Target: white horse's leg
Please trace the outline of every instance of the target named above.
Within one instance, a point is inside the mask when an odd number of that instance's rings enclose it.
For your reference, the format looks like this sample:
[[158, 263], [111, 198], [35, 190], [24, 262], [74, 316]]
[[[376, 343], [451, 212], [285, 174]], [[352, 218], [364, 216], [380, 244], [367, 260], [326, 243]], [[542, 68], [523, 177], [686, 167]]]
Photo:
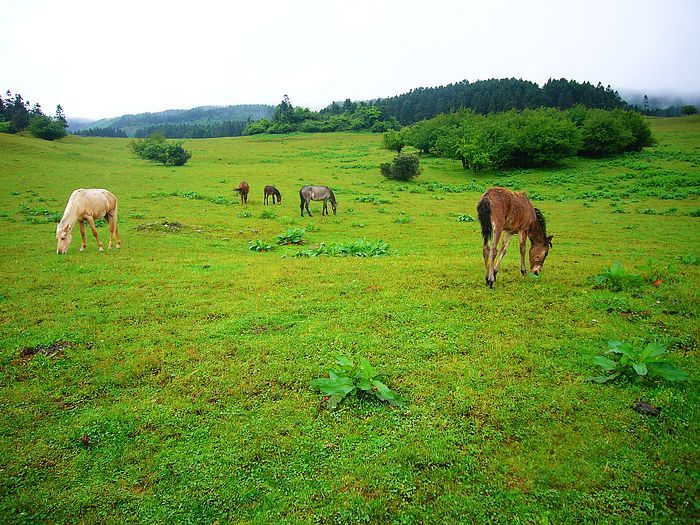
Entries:
[[89, 224], [93, 234], [97, 242], [99, 251], [104, 251], [104, 250], [103, 246], [98, 237], [98, 233], [92, 216], [88, 215], [86, 218]]
[[84, 222], [85, 221], [81, 220], [79, 222], [80, 231], [82, 240], [82, 244], [80, 250], [81, 252], [85, 250], [87, 245], [86, 242], [86, 234]]

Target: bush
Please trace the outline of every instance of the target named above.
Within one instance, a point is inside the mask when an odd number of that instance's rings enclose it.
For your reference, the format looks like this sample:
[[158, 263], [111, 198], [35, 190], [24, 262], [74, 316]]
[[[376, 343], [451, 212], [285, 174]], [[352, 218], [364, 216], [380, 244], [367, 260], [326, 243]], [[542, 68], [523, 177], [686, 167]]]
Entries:
[[1, 122], [0, 123], [0, 133], [7, 133], [11, 134], [16, 133], [16, 129], [12, 122], [10, 121], [3, 121]]
[[132, 151], [140, 158], [157, 162], [167, 166], [180, 166], [185, 164], [191, 157], [191, 152], [187, 151], [182, 147], [183, 141], [179, 141], [168, 143], [165, 139], [164, 135], [160, 133], [153, 133], [146, 139], [137, 139], [132, 141], [129, 146]]
[[390, 130], [386, 132], [383, 138], [383, 144], [385, 148], [394, 151], [398, 154], [400, 154], [402, 149], [405, 147], [406, 143], [404, 136], [404, 134], [399, 131]]
[[46, 140], [53, 140], [62, 138], [66, 136], [66, 132], [62, 123], [56, 120], [50, 118], [44, 115], [39, 115], [33, 119], [29, 127], [31, 134], [36, 137]]
[[387, 163], [380, 165], [381, 174], [387, 178], [404, 181], [409, 180], [419, 175], [421, 171], [419, 157], [414, 154], [405, 154], [407, 155], [398, 154], [394, 159], [391, 165]]

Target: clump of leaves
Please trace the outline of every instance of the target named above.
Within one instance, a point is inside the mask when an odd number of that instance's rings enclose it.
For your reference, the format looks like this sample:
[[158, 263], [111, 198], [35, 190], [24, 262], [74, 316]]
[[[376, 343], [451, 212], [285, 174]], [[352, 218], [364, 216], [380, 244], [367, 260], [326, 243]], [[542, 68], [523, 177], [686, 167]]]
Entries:
[[692, 253], [687, 254], [679, 256], [677, 258], [681, 263], [685, 264], [696, 265], [700, 265], [700, 257]]
[[272, 210], [266, 209], [262, 211], [260, 218], [263, 219], [273, 219], [277, 217], [276, 213]]
[[345, 355], [335, 355], [334, 360], [337, 366], [328, 370], [328, 378], [320, 378], [313, 381], [309, 384], [327, 396], [327, 405], [329, 409], [334, 409], [346, 396], [354, 394], [364, 394], [388, 403], [393, 406], [404, 406], [406, 401], [384, 383], [385, 377], [362, 356], [357, 356], [357, 362]]
[[466, 214], [461, 214], [463, 215], [459, 215], [456, 220], [459, 222], [474, 222], [475, 220], [473, 216]]
[[250, 218], [252, 217], [252, 213], [251, 211], [246, 209], [238, 213], [237, 216], [239, 218]]
[[[649, 343], [643, 350], [636, 349], [629, 344], [618, 341], [608, 341], [609, 350], [605, 354], [593, 357], [593, 364], [602, 367], [606, 375], [591, 377], [586, 379], [600, 384], [613, 380], [622, 375], [640, 378], [649, 377], [654, 377], [671, 381], [685, 381], [688, 377], [688, 373], [672, 365], [663, 355], [667, 353], [667, 349], [662, 343]], [[619, 359], [611, 359], [604, 356], [611, 354]]]
[[300, 251], [295, 254], [295, 257], [314, 257], [324, 255], [335, 257], [344, 257], [348, 256], [361, 257], [375, 257], [387, 255], [389, 248], [388, 243], [382, 240], [370, 241], [363, 239], [359, 239], [351, 242], [341, 243], [334, 243], [330, 245], [326, 245], [322, 243], [316, 248], [312, 248]]
[[642, 273], [642, 278], [649, 283], [650, 283], [657, 287], [663, 284], [661, 283], [674, 281], [676, 277], [677, 271], [673, 263], [670, 263], [666, 266], [660, 266], [650, 259], [645, 266], [641, 267]]
[[613, 265], [605, 268], [603, 272], [589, 278], [589, 282], [596, 288], [605, 288], [616, 292], [621, 291], [627, 288], [635, 288], [641, 286], [645, 280], [640, 275], [634, 274], [624, 269], [620, 261], [616, 261]]
[[284, 245], [299, 244], [303, 244], [304, 240], [305, 230], [300, 228], [288, 228], [285, 232], [281, 233], [276, 236], [276, 240], [277, 244]]
[[274, 246], [265, 241], [257, 239], [249, 242], [249, 250], [259, 252], [268, 252], [274, 250]]

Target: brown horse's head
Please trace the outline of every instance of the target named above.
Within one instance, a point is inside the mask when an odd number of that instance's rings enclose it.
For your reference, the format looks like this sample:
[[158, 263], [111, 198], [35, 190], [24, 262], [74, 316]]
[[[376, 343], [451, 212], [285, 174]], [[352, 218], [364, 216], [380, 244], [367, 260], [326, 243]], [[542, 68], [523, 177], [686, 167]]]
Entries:
[[72, 234], [71, 229], [67, 227], [61, 223], [58, 223], [56, 232], [57, 246], [56, 254], [65, 254], [70, 246], [72, 239]]
[[531, 272], [538, 276], [542, 268], [545, 260], [552, 245], [552, 240], [553, 236], [547, 236], [543, 242], [532, 243], [529, 253], [530, 267]]

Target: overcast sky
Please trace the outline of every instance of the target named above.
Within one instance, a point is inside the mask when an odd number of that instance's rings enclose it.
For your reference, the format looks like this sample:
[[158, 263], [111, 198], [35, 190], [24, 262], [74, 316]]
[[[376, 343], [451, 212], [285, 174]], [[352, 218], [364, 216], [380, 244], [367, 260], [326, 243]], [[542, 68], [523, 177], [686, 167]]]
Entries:
[[169, 109], [252, 103], [277, 104], [286, 93], [293, 104], [319, 109], [334, 100], [360, 100], [396, 95], [416, 87], [442, 85], [463, 80], [516, 77], [543, 84], [550, 77], [609, 84], [618, 89], [696, 93], [700, 90], [700, 0], [481, 0], [395, 0], [197, 1], [0, 0], [0, 90], [21, 94], [27, 100], [40, 103], [49, 115], [60, 102], [69, 118], [98, 118]]

